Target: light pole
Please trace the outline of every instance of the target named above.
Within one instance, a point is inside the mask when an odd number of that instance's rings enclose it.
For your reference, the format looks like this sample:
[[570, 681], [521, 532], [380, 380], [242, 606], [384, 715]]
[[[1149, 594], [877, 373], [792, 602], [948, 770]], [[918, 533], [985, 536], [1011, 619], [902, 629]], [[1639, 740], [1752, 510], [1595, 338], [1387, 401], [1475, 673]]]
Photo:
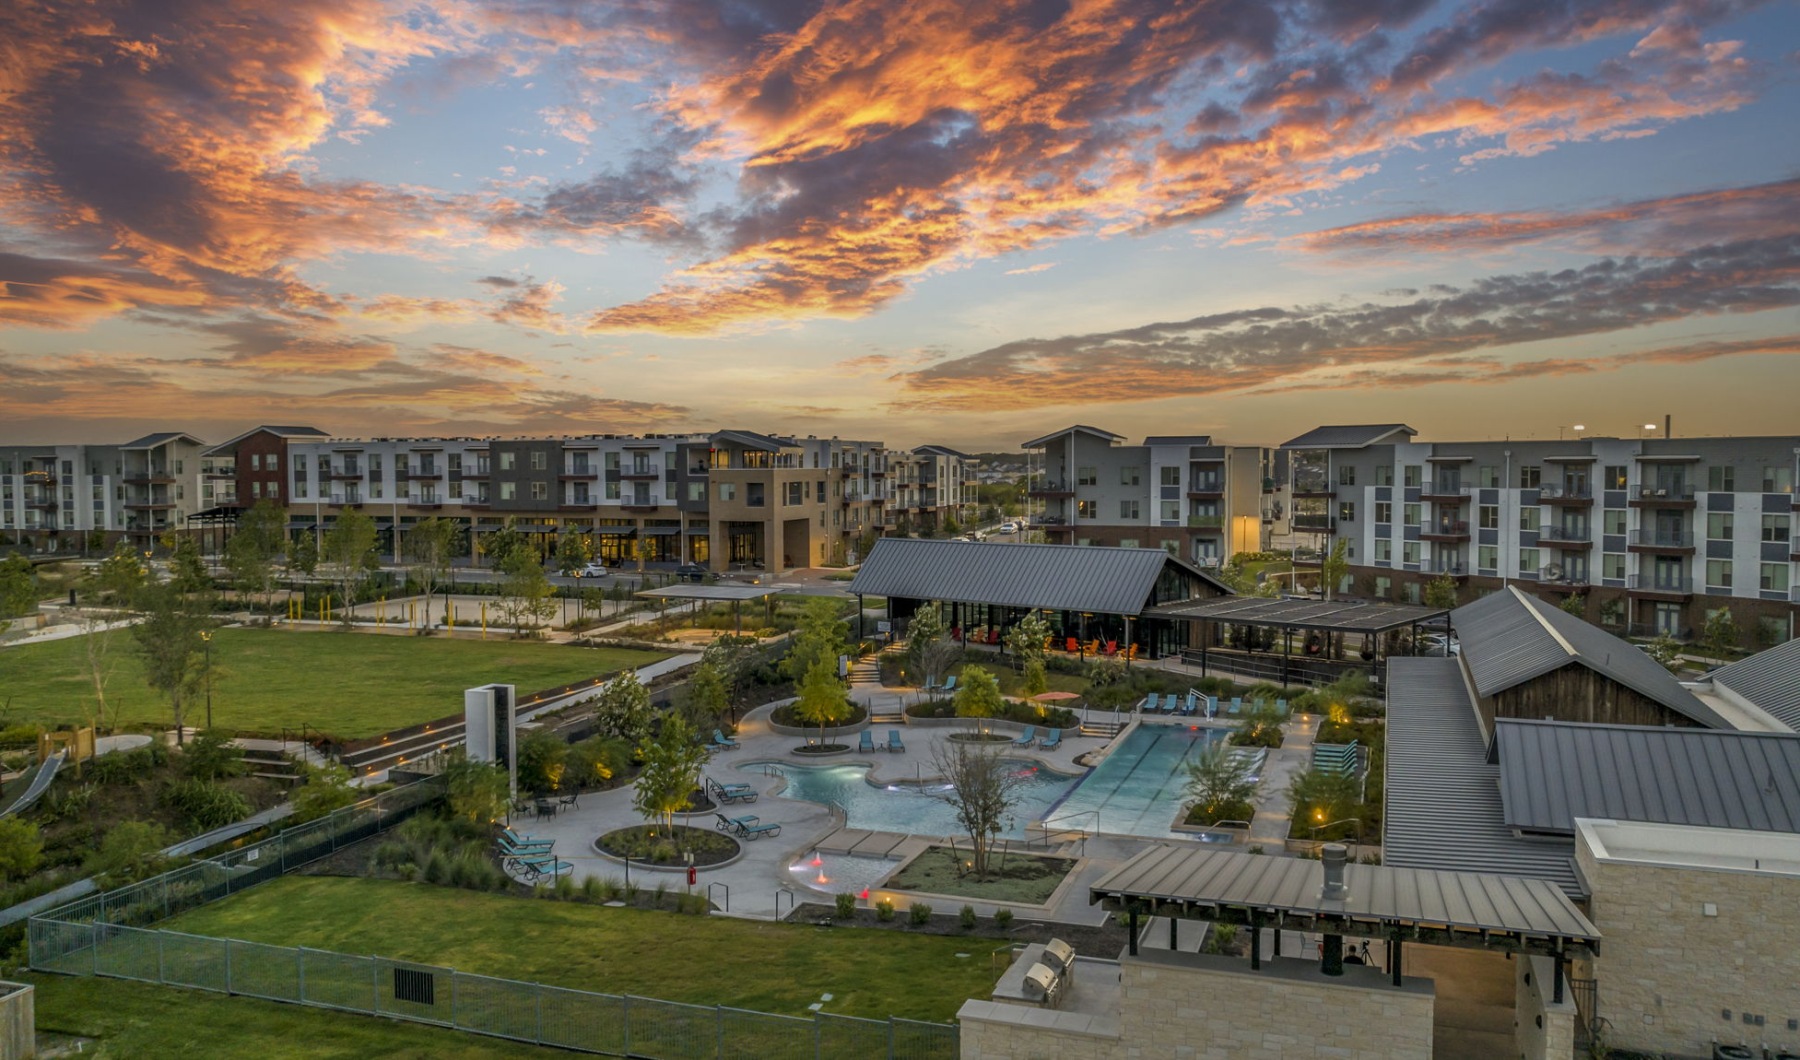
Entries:
[[211, 651], [212, 631], [204, 630], [199, 632], [204, 644], [205, 656], [206, 706], [207, 728], [213, 728], [212, 713], [211, 662]]
[[1564, 440], [1564, 430], [1571, 430], [1577, 432], [1577, 437], [1579, 440], [1579, 432], [1587, 430], [1584, 424], [1576, 424], [1567, 426], [1559, 425], [1559, 440]]

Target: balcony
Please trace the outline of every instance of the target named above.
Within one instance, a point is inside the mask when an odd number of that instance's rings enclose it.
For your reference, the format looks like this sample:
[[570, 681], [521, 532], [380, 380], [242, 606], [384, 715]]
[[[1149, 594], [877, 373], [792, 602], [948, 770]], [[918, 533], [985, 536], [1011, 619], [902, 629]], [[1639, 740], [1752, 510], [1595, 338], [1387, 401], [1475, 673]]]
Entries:
[[1654, 625], [1638, 623], [1634, 623], [1627, 626], [1627, 636], [1648, 639], [1653, 639], [1666, 635], [1678, 641], [1691, 641], [1694, 632], [1688, 628], [1679, 628], [1672, 630], [1660, 628]]
[[1591, 527], [1586, 526], [1541, 525], [1538, 532], [1538, 540], [1540, 545], [1566, 550], [1586, 550], [1592, 547]]
[[1428, 561], [1421, 564], [1421, 572], [1437, 576], [1446, 576], [1458, 579], [1462, 579], [1468, 577], [1468, 569], [1463, 562], [1441, 561]]
[[1693, 579], [1685, 577], [1668, 577], [1653, 575], [1631, 575], [1627, 581], [1627, 593], [1632, 596], [1668, 599], [1685, 599], [1693, 595]]
[[1632, 530], [1628, 543], [1628, 550], [1635, 552], [1664, 553], [1674, 554], [1694, 552], [1695, 548], [1695, 538], [1693, 532], [1657, 530]]
[[1471, 495], [1472, 488], [1458, 483], [1442, 482], [1428, 482], [1421, 487], [1421, 498], [1426, 501], [1456, 504], [1465, 503]]
[[1790, 547], [1790, 560], [1800, 561], [1800, 536], [1796, 536], [1791, 542]]
[[344, 495], [333, 495], [326, 503], [335, 506], [346, 508], [361, 508], [364, 499], [358, 494], [346, 494]]
[[1187, 497], [1191, 499], [1209, 499], [1221, 497], [1224, 492], [1223, 480], [1214, 478], [1192, 480], [1186, 492]]
[[658, 501], [639, 499], [631, 499], [622, 502], [620, 506], [623, 511], [638, 513], [653, 513], [658, 511], [661, 505]]
[[1200, 515], [1188, 517], [1186, 525], [1190, 528], [1212, 530], [1222, 529], [1224, 522], [1224, 517], [1220, 515]]
[[[150, 511], [172, 510], [176, 506], [171, 502], [157, 502], [139, 501], [137, 502], [127, 502], [124, 506], [127, 510]], [[54, 507], [53, 504], [46, 505], [32, 504], [27, 507]]]
[[1468, 521], [1458, 520], [1440, 520], [1434, 523], [1426, 523], [1421, 530], [1420, 537], [1424, 540], [1447, 542], [1466, 541], [1470, 539], [1470, 529]]
[[1539, 569], [1538, 580], [1542, 586], [1553, 589], [1568, 590], [1583, 589], [1590, 585], [1590, 576], [1586, 570], [1569, 570], [1560, 565], [1552, 565]]
[[599, 468], [578, 465], [558, 475], [560, 481], [574, 481], [593, 480], [599, 477]]
[[1695, 504], [1695, 491], [1693, 486], [1679, 483], [1667, 485], [1639, 485], [1631, 488], [1627, 504], [1632, 507], [1645, 508], [1693, 508]]
[[1539, 500], [1541, 504], [1588, 507], [1593, 504], [1593, 492], [1591, 487], [1546, 484], [1539, 487]]
[[140, 473], [134, 472], [123, 480], [126, 485], [139, 486], [162, 485], [173, 485], [177, 479], [161, 471], [154, 471], [147, 473]]
[[642, 479], [655, 479], [661, 477], [661, 470], [659, 465], [651, 464], [635, 464], [628, 467], [620, 467], [620, 477], [627, 480]]
[[443, 474], [441, 470], [430, 468], [409, 469], [403, 467], [396, 468], [395, 475], [396, 480], [424, 479], [433, 480], [441, 478]]
[[1336, 518], [1327, 515], [1311, 514], [1299, 514], [1292, 517], [1291, 524], [1294, 531], [1330, 534], [1335, 533]]
[[1074, 497], [1074, 490], [1065, 483], [1051, 483], [1047, 482], [1032, 486], [1027, 490], [1028, 496], [1049, 499], [1064, 499]]
[[23, 503], [26, 508], [47, 511], [56, 511], [58, 504], [54, 497], [50, 499], [28, 500]]
[[412, 510], [425, 510], [427, 511], [438, 510], [442, 508], [442, 502], [434, 498], [421, 498], [416, 500], [407, 502], [406, 507]]
[[1296, 481], [1291, 488], [1291, 495], [1297, 498], [1331, 498], [1335, 496], [1335, 488], [1328, 482], [1320, 480], [1313, 481]]
[[324, 477], [333, 480], [345, 480], [362, 479], [362, 473], [361, 467], [347, 466], [325, 471]]

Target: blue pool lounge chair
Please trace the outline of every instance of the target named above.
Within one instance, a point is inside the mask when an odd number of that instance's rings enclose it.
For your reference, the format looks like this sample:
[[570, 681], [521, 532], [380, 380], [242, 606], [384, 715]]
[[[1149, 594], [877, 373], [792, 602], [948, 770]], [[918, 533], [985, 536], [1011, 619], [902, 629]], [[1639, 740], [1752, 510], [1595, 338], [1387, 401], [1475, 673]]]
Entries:
[[1040, 749], [1051, 750], [1059, 747], [1062, 736], [1062, 730], [1058, 729], [1052, 729], [1039, 743]]
[[728, 817], [721, 813], [716, 813], [717, 822], [715, 826], [716, 830], [733, 834], [742, 828], [756, 825], [759, 821], [759, 817], [755, 815], [744, 815], [736, 817]]
[[1014, 746], [1027, 747], [1032, 745], [1036, 740], [1035, 725], [1027, 725], [1020, 736], [1011, 742]]
[[888, 733], [887, 750], [893, 752], [904, 753], [906, 749], [902, 741], [899, 731], [891, 728]]
[[859, 752], [863, 752], [872, 753], [876, 748], [872, 737], [872, 733], [868, 730], [863, 730], [859, 735], [859, 744], [858, 748]]
[[953, 675], [945, 681], [940, 691], [944, 693], [950, 693], [954, 692], [957, 686], [957, 677]]
[[723, 735], [721, 730], [715, 729], [713, 735], [713, 746], [722, 749], [736, 749], [740, 746], [737, 742]]

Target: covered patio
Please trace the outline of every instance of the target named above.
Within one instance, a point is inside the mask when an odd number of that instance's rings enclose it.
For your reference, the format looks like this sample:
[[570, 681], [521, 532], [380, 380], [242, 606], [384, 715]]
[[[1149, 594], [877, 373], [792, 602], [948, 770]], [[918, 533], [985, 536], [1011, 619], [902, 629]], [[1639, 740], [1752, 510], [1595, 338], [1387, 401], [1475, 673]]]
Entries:
[[787, 590], [779, 587], [733, 584], [679, 584], [660, 588], [641, 590], [633, 594], [637, 597], [662, 601], [665, 605], [672, 600], [698, 604], [704, 606], [712, 603], [729, 602], [733, 605], [734, 635], [742, 635], [741, 605], [744, 601], [765, 601]]
[[[1447, 627], [1448, 609], [1345, 601], [1233, 596], [1166, 603], [1147, 609], [1144, 617], [1189, 624], [1193, 630], [1182, 660], [1199, 665], [1205, 677], [1210, 665], [1282, 684], [1328, 684], [1345, 673], [1364, 668], [1378, 681], [1384, 676], [1389, 634], [1408, 629], [1414, 644], [1422, 630]], [[1344, 658], [1352, 637], [1358, 640], [1357, 658]], [[1296, 652], [1295, 633], [1301, 634]]]

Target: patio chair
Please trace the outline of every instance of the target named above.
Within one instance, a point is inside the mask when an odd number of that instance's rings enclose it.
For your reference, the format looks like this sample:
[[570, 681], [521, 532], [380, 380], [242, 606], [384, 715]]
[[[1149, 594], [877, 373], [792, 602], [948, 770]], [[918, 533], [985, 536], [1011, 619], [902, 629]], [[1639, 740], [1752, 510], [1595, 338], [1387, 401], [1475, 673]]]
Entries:
[[741, 825], [736, 832], [738, 836], [747, 840], [755, 840], [764, 836], [775, 837], [780, 834], [781, 826], [778, 822], [765, 824], [756, 823], [752, 824]]
[[1109, 640], [1105, 642], [1104, 654], [1108, 657], [1117, 656], [1118, 650], [1117, 640]]
[[741, 783], [728, 785], [723, 785], [707, 776], [705, 780], [705, 791], [716, 802], [755, 802], [758, 793], [749, 785]]
[[1147, 694], [1144, 699], [1139, 705], [1140, 712], [1150, 714], [1159, 713], [1160, 694], [1153, 692]]
[[1078, 638], [1071, 636], [1066, 638], [1065, 650], [1071, 654], [1078, 654], [1081, 650], [1081, 646]]
[[552, 852], [553, 840], [533, 840], [515, 843], [503, 835], [495, 843], [504, 860], [524, 857], [536, 857], [547, 856]]
[[1206, 716], [1210, 719], [1217, 715], [1219, 708], [1218, 696], [1208, 695], [1204, 697], [1205, 701], [1205, 710]]
[[521, 847], [540, 844], [547, 847], [554, 841], [545, 839], [538, 839], [531, 835], [517, 832], [509, 827], [503, 827], [501, 834], [501, 839], [512, 845]]
[[1058, 729], [1053, 729], [1039, 741], [1039, 748], [1045, 750], [1052, 750], [1057, 749], [1060, 745], [1062, 734], [1062, 730]]
[[906, 749], [902, 741], [899, 730], [893, 729], [888, 730], [887, 750], [891, 752], [904, 753]]
[[545, 876], [549, 876], [553, 879], [573, 870], [572, 863], [552, 857], [524, 858], [514, 859], [513, 865], [525, 876], [525, 882], [532, 883]]
[[722, 749], [738, 749], [739, 745], [736, 741], [724, 736], [720, 729], [715, 728], [713, 735], [713, 746]]
[[873, 753], [876, 749], [871, 732], [865, 729], [859, 735], [859, 739], [858, 752]]
[[743, 828], [757, 824], [760, 818], [755, 815], [744, 815], [736, 817], [728, 817], [721, 813], [715, 813], [717, 821], [715, 825], [716, 830], [733, 834]]
[[950, 693], [954, 692], [957, 686], [958, 678], [953, 675], [946, 679], [939, 691], [943, 693]]
[[1027, 724], [1019, 737], [1012, 741], [1013, 746], [1027, 747], [1031, 746], [1036, 740], [1035, 725]]
[[1237, 715], [1241, 712], [1243, 704], [1241, 697], [1233, 697], [1229, 706], [1229, 714], [1233, 715]]
[[1287, 702], [1284, 698], [1276, 699], [1275, 707], [1276, 711], [1284, 717], [1288, 716], [1289, 710]]
[[1184, 716], [1192, 716], [1197, 713], [1201, 705], [1200, 696], [1191, 689], [1186, 695], [1183, 701], [1181, 713]]

